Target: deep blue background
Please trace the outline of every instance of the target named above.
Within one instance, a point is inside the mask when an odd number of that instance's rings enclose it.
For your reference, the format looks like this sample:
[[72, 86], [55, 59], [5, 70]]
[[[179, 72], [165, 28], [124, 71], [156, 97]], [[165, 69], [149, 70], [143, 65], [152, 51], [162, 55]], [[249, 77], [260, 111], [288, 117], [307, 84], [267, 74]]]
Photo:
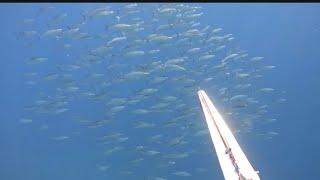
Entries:
[[[266, 4], [262, 3], [256, 4], [220, 4], [202, 4], [204, 13], [201, 23], [217, 25], [223, 28], [225, 32], [234, 34], [236, 45], [247, 51], [252, 55], [262, 56], [273, 65], [277, 67], [275, 71], [269, 73], [262, 83], [277, 89], [283, 89], [287, 91], [285, 96], [289, 101], [283, 106], [279, 107], [279, 121], [276, 125], [280, 134], [270, 141], [257, 140], [252, 142], [246, 142], [245, 148], [252, 163], [261, 173], [262, 179], [319, 179], [319, 158], [320, 142], [318, 132], [319, 125], [320, 89], [320, 50], [319, 46], [320, 38], [320, 4]], [[31, 18], [36, 8], [45, 4], [0, 4], [0, 83], [0, 160], [0, 179], [12, 180], [29, 179], [51, 180], [56, 179], [77, 179], [81, 180], [101, 178], [96, 170], [96, 161], [100, 157], [92, 155], [95, 151], [95, 143], [90, 141], [90, 133], [66, 145], [57, 145], [53, 146], [41, 132], [31, 132], [30, 127], [22, 126], [18, 121], [25, 105], [21, 100], [28, 100], [24, 84], [23, 74], [26, 68], [24, 55], [28, 49], [15, 37], [14, 33], [19, 31], [21, 20], [25, 18]], [[58, 7], [73, 10], [96, 7], [97, 5], [82, 4], [78, 5], [63, 4]], [[216, 178], [223, 178], [219, 173]], [[218, 173], [220, 169], [214, 169]]]

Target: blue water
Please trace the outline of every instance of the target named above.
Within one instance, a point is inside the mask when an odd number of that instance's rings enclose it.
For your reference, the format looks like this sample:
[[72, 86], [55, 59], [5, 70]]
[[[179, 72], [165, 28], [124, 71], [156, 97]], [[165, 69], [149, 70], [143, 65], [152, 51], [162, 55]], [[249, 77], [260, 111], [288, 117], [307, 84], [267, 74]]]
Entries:
[[[265, 74], [264, 79], [256, 82], [262, 86], [287, 91], [283, 96], [288, 101], [282, 105], [275, 105], [269, 115], [278, 119], [276, 123], [254, 128], [250, 134], [238, 137], [250, 161], [259, 172], [261, 179], [319, 179], [318, 161], [320, 157], [317, 153], [320, 149], [318, 134], [319, 120], [318, 116], [320, 84], [320, 51], [319, 47], [320, 37], [320, 4], [307, 4], [272, 4], [230, 4], [196, 4], [203, 7], [201, 11], [205, 14], [199, 20], [202, 26], [209, 25], [220, 27], [227, 33], [232, 33], [235, 38], [233, 43], [252, 56], [262, 56], [267, 63], [277, 68]], [[80, 180], [95, 179], [127, 179], [126, 176], [118, 176], [111, 173], [117, 169], [104, 172], [97, 170], [97, 165], [107, 163], [111, 166], [122, 167], [129, 166], [129, 163], [119, 163], [126, 159], [125, 155], [105, 156], [101, 153], [101, 147], [97, 142], [95, 138], [105, 132], [132, 132], [131, 128], [125, 121], [116, 129], [89, 129], [74, 121], [74, 115], [70, 112], [57, 118], [49, 116], [42, 116], [34, 117], [34, 122], [29, 124], [20, 124], [19, 119], [26, 114], [24, 108], [34, 101], [41, 90], [47, 90], [59, 84], [27, 86], [23, 74], [31, 69], [25, 62], [30, 56], [43, 56], [55, 59], [57, 64], [63, 62], [64, 53], [59, 54], [61, 42], [53, 41], [26, 40], [22, 38], [17, 38], [16, 32], [35, 29], [42, 32], [47, 28], [45, 24], [41, 24], [34, 27], [21, 23], [26, 18], [33, 18], [37, 9], [48, 6], [48, 4], [0, 4], [0, 11], [0, 47], [1, 51], [0, 60], [0, 80], [1, 84], [0, 97], [1, 117], [0, 132], [0, 179], [9, 180], [33, 180], [76, 179]], [[171, 175], [172, 171], [159, 170], [155, 167], [158, 159], [151, 159], [149, 165], [133, 169], [140, 174], [135, 176], [131, 179], [142, 179], [152, 175], [173, 179], [222, 179], [223, 177], [216, 157], [213, 152], [206, 157], [197, 158], [192, 156], [188, 159], [184, 159], [177, 165], [179, 170], [185, 170], [193, 174], [189, 177], [179, 177]], [[79, 14], [81, 10], [97, 8], [100, 4], [53, 4], [56, 8], [68, 14]], [[277, 131], [279, 135], [267, 140], [255, 135], [260, 129]], [[57, 142], [47, 139], [52, 136], [68, 133], [73, 137], [65, 141]], [[85, 114], [89, 117], [94, 117], [103, 112], [103, 108], [93, 108]], [[36, 69], [36, 72], [50, 72], [55, 63]], [[192, 170], [198, 167], [205, 167], [209, 172], [202, 174], [193, 173]], [[39, 127], [42, 123], [48, 121], [49, 127], [48, 131], [40, 131]], [[95, 24], [86, 30], [93, 32], [104, 25], [100, 24]], [[80, 104], [73, 112], [80, 112], [86, 108]], [[72, 21], [73, 16], [69, 15], [63, 23], [67, 24]], [[70, 55], [84, 53], [79, 50]], [[111, 7], [118, 7], [120, 4], [112, 4]], [[149, 135], [140, 132], [141, 137]], [[166, 131], [166, 135], [176, 132]], [[96, 45], [88, 43], [88, 47]], [[193, 147], [189, 143], [188, 148]], [[36, 47], [31, 50], [31, 46]]]

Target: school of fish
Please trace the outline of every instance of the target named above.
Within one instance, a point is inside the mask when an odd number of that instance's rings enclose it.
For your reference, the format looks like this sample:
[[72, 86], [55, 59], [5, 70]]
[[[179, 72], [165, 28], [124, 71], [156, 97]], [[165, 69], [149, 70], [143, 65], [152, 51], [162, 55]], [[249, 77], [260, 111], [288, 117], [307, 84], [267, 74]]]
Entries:
[[[107, 4], [99, 4], [97, 8], [83, 9], [77, 14], [67, 13], [53, 5], [46, 5], [37, 11], [35, 16], [22, 20], [26, 30], [18, 33], [18, 37], [27, 41], [33, 55], [25, 59], [28, 69], [24, 74], [25, 84], [38, 96], [25, 107], [25, 111], [20, 120], [21, 124], [39, 123], [39, 131], [49, 131], [52, 125], [63, 126], [63, 118], [69, 122], [94, 131], [97, 136], [94, 140], [99, 146], [102, 159], [96, 169], [102, 173], [111, 174], [118, 179], [136, 179], [163, 180], [179, 178], [186, 179], [197, 179], [198, 176], [211, 170], [206, 167], [195, 167], [191, 169], [183, 169], [183, 163], [192, 163], [193, 159], [213, 154], [209, 136], [197, 95], [198, 88], [204, 89], [212, 98], [227, 121], [231, 122], [236, 129], [234, 133], [242, 135], [258, 135], [265, 139], [270, 139], [279, 133], [276, 129], [258, 132], [254, 131], [278, 120], [270, 115], [269, 109], [287, 101], [283, 97], [284, 91], [257, 85], [265, 75], [277, 68], [261, 56], [250, 56], [248, 52], [237, 47], [232, 42], [236, 40], [233, 35], [211, 24], [203, 24], [201, 20], [205, 16], [200, 5], [171, 3], [153, 3], [149, 4], [123, 3], [115, 6]], [[81, 131], [66, 133], [58, 133], [54, 136], [47, 136], [50, 141], [71, 141], [76, 134], [81, 134]], [[142, 167], [153, 167], [149, 174]]]

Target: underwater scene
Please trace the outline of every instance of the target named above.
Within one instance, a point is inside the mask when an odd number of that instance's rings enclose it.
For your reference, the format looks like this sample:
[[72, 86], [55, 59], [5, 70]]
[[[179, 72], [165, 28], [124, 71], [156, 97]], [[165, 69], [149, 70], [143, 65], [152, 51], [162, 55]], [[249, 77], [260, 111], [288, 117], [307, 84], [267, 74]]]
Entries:
[[206, 92], [228, 125], [254, 169], [258, 171], [261, 179], [284, 180], [319, 180], [320, 140], [319, 132], [320, 119], [318, 115], [320, 106], [320, 4], [284, 3], [75, 3], [0, 3], [0, 50], [0, 88], [0, 180], [203, 180], [224, 179], [197, 92], [201, 89]]

